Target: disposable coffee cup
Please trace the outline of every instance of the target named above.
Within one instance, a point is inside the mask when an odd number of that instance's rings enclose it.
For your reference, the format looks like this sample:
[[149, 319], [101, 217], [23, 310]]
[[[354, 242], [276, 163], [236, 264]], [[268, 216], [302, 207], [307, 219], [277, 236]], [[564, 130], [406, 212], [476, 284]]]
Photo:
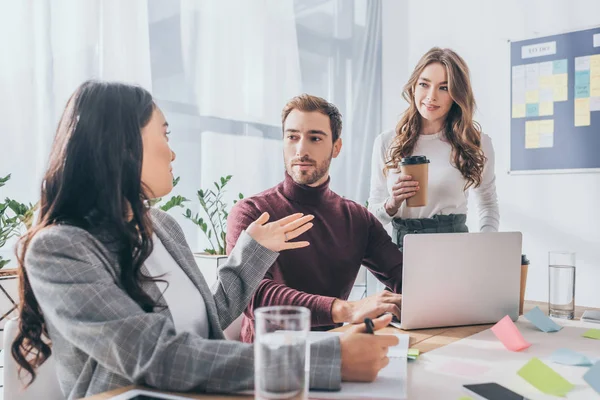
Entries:
[[528, 267], [530, 262], [524, 253], [521, 258], [521, 269], [520, 292], [519, 311], [519, 315], [523, 315], [524, 299], [528, 271]]
[[400, 166], [402, 174], [412, 176], [413, 180], [418, 181], [420, 189], [416, 193], [415, 195], [407, 199], [406, 203], [408, 207], [422, 207], [427, 205], [428, 172], [428, 165], [430, 162], [426, 156], [419, 155], [415, 156], [407, 157], [401, 159]]

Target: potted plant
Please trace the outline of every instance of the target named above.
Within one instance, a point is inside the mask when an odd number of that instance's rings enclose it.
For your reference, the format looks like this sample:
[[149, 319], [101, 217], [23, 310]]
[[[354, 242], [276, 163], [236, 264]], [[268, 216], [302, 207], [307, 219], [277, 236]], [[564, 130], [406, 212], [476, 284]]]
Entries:
[[[202, 216], [199, 213], [193, 214], [189, 207], [185, 212], [184, 216], [198, 226], [205, 236], [210, 246], [202, 252], [194, 253], [198, 267], [210, 285], [217, 280], [217, 268], [227, 260], [226, 249], [226, 228], [228, 213], [228, 208], [223, 198], [225, 193], [225, 188], [233, 176], [229, 175], [221, 178], [218, 182], [214, 182], [215, 189], [198, 190], [197, 197], [200, 204]], [[239, 193], [238, 198], [243, 200], [243, 195]], [[234, 200], [234, 205], [238, 200]]]
[[[31, 204], [27, 205], [8, 198], [6, 198], [2, 203], [0, 200], [0, 250], [13, 238], [19, 236], [23, 228], [26, 228], [30, 226], [36, 206]], [[9, 264], [10, 260], [0, 255], [0, 269]], [[0, 177], [0, 187], [3, 187], [7, 183], [11, 176], [10, 174], [4, 177]]]

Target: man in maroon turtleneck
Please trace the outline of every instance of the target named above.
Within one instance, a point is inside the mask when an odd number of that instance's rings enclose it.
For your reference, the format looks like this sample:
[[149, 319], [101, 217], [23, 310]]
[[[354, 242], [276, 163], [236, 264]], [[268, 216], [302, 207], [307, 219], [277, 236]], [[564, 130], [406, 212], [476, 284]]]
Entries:
[[[269, 212], [272, 221], [297, 212], [314, 215], [314, 227], [298, 239], [310, 241], [309, 247], [287, 251], [281, 254], [263, 279], [244, 314], [240, 339], [251, 343], [254, 338], [254, 309], [262, 306], [285, 305], [303, 306], [311, 309], [312, 330], [328, 330], [343, 322], [360, 323], [366, 317], [372, 318], [389, 311], [400, 318], [401, 294], [402, 255], [378, 220], [363, 206], [343, 198], [329, 189], [329, 167], [332, 159], [338, 156], [342, 146], [341, 131], [342, 125], [341, 116], [337, 108], [323, 99], [305, 94], [294, 98], [285, 107], [282, 114], [284, 145], [285, 179], [280, 184], [257, 195], [238, 202], [232, 209], [227, 221], [227, 253], [232, 250], [241, 232], [264, 212]], [[346, 302], [362, 263], [391, 290], [353, 302]]]

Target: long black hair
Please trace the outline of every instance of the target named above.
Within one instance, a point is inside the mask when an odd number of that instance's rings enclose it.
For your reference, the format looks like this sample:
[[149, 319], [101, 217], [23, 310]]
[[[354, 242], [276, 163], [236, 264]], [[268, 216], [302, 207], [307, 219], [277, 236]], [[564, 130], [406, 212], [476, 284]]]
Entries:
[[141, 181], [143, 149], [141, 130], [150, 120], [155, 107], [151, 94], [139, 87], [118, 83], [89, 81], [82, 84], [70, 98], [58, 126], [46, 173], [42, 182], [39, 216], [35, 225], [20, 239], [17, 252], [20, 279], [19, 288], [21, 301], [19, 333], [12, 345], [12, 355], [22, 369], [31, 374], [30, 384], [36, 377], [35, 370], [52, 354], [45, 321], [28, 279], [25, 257], [29, 244], [37, 232], [46, 227], [58, 224], [68, 224], [82, 228], [110, 243], [117, 254], [121, 270], [120, 281], [125, 291], [148, 313], [154, 308], [153, 300], [142, 290], [141, 284], [150, 278], [142, 274], [140, 268], [152, 251], [152, 228], [147, 206], [147, 193]]

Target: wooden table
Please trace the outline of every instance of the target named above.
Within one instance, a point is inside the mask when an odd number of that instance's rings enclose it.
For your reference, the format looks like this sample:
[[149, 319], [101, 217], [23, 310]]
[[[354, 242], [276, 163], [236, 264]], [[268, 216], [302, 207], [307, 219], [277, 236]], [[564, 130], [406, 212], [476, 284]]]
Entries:
[[[387, 327], [377, 332], [386, 333], [405, 333], [410, 335], [410, 347], [419, 349], [421, 353], [431, 351], [490, 328], [492, 324], [486, 325], [479, 325], [444, 328], [439, 328], [405, 331], [392, 327]], [[196, 394], [178, 394], [177, 395], [194, 399], [213, 400], [235, 400], [251, 398], [251, 396], [216, 395]], [[129, 390], [142, 387], [128, 386], [86, 398], [86, 400], [105, 400]], [[526, 301], [524, 305], [524, 313], [525, 313], [537, 306], [547, 314], [548, 310], [548, 302], [540, 302]], [[575, 314], [575, 319], [579, 319], [586, 307], [576, 307]], [[334, 331], [345, 331], [350, 326], [344, 326]]]

